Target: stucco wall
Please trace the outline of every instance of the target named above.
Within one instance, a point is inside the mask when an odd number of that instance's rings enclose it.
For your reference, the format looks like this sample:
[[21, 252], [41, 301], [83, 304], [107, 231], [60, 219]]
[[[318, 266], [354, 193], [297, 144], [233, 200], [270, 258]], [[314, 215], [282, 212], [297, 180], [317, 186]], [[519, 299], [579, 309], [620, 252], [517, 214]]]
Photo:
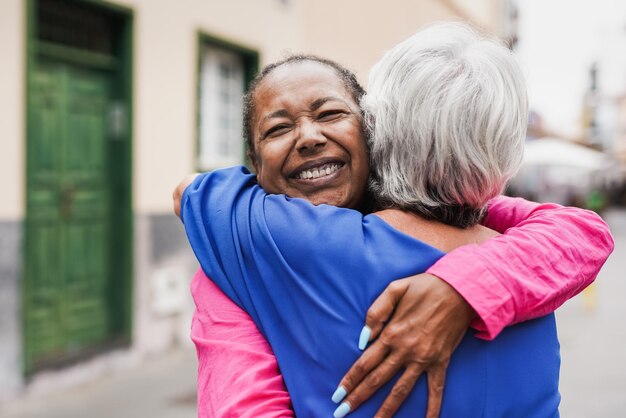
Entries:
[[22, 386], [22, 360], [21, 284], [20, 280], [22, 253], [22, 233], [21, 222], [6, 222], [0, 221], [0, 402], [13, 396]]
[[133, 307], [133, 348], [143, 355], [162, 352], [174, 346], [191, 345], [189, 333], [194, 306], [189, 289], [190, 283], [194, 272], [197, 268], [197, 263], [192, 251], [188, 245], [182, 224], [175, 215], [139, 215], [135, 217], [135, 250], [134, 259], [135, 273]]
[[21, 298], [20, 273], [22, 261], [22, 220], [24, 213], [24, 167], [23, 163], [24, 91], [24, 34], [23, 0], [5, 0], [0, 2], [0, 180], [0, 402], [15, 395], [22, 385], [21, 353]]
[[362, 83], [366, 85], [370, 68], [382, 57], [383, 53], [427, 24], [437, 21], [454, 19], [458, 20], [467, 18], [480, 27], [492, 31], [498, 26], [494, 20], [499, 15], [495, 7], [501, 0], [401, 0], [390, 2], [351, 0], [336, 1], [330, 0], [318, 0], [304, 3], [306, 10], [304, 24], [305, 33], [304, 48], [308, 51], [335, 59], [355, 71]]
[[0, 220], [16, 220], [23, 217], [24, 209], [24, 160], [23, 156], [24, 140], [24, 85], [25, 63], [24, 41], [25, 33], [23, 0], [3, 0], [0, 4], [0, 152]]

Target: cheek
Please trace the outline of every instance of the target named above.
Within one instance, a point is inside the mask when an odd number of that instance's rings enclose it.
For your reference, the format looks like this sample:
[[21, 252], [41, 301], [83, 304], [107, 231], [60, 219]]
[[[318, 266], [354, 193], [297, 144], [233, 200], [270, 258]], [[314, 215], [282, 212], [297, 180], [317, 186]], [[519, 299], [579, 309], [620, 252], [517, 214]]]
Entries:
[[364, 139], [361, 139], [360, 135], [356, 135], [356, 138], [359, 138], [352, 143], [351, 150], [351, 157], [356, 170], [358, 171], [358, 174], [365, 174], [366, 177], [369, 172], [369, 155], [368, 155]]
[[356, 166], [354, 167], [355, 171], [355, 177], [354, 182], [355, 186], [359, 189], [364, 190], [367, 184], [368, 179], [369, 175], [369, 156], [365, 150], [361, 149], [358, 153], [357, 162]]
[[259, 154], [259, 161], [263, 162], [266, 171], [271, 172], [276, 172], [280, 170], [286, 159], [289, 152], [286, 141], [276, 140], [277, 139], [264, 142]]

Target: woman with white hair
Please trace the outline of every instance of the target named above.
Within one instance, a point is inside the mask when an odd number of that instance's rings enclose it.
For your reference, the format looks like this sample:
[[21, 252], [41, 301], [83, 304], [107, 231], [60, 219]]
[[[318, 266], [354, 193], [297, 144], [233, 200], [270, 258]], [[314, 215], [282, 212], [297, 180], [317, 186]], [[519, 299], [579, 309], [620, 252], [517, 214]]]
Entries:
[[371, 71], [368, 93], [362, 102], [362, 107], [370, 123], [370, 151], [373, 176], [371, 186], [380, 209], [391, 207], [418, 213], [425, 217], [463, 228], [477, 224], [482, 217], [488, 201], [502, 192], [507, 181], [517, 172], [522, 160], [528, 110], [527, 96], [523, 76], [511, 53], [498, 43], [482, 37], [469, 29], [450, 25], [432, 27], [415, 35], [387, 52]]
[[[477, 224], [487, 201], [498, 194], [520, 162], [527, 104], [519, 71], [507, 49], [455, 25], [431, 27], [402, 43], [387, 54], [371, 74], [370, 94], [364, 103], [372, 130], [370, 140], [374, 174], [372, 188], [381, 210], [367, 217], [355, 211], [266, 194], [241, 167], [201, 175], [184, 193], [181, 209], [188, 236], [205, 272], [250, 315], [271, 344], [284, 374], [297, 417], [330, 415], [335, 408], [328, 398], [342, 374], [361, 353], [345, 336], [358, 334], [367, 308], [391, 281], [423, 271], [447, 252], [462, 245], [479, 243], [498, 234]], [[465, 336], [451, 360], [441, 416], [545, 417], [558, 415], [558, 344], [553, 315], [507, 328], [492, 343]], [[334, 414], [342, 417], [351, 411], [357, 416], [373, 416], [391, 388], [407, 398], [397, 416], [423, 415], [426, 407], [426, 382], [422, 379], [412, 389], [419, 372], [414, 364], [365, 403], [357, 383], [367, 382], [368, 349], [358, 364], [357, 373], [341, 382], [345, 398]], [[278, 148], [280, 137], [292, 128], [280, 123], [268, 129], [263, 138]], [[324, 169], [329, 177], [347, 163], [329, 159]], [[310, 174], [306, 167], [287, 178], [301, 179]], [[342, 115], [323, 113], [323, 121], [337, 121]], [[307, 119], [317, 107], [298, 116]], [[320, 107], [333, 97], [315, 101]], [[268, 118], [285, 116], [275, 111]], [[386, 344], [379, 338], [372, 345]], [[306, 130], [315, 128], [304, 121]], [[391, 377], [378, 374], [378, 380]]]

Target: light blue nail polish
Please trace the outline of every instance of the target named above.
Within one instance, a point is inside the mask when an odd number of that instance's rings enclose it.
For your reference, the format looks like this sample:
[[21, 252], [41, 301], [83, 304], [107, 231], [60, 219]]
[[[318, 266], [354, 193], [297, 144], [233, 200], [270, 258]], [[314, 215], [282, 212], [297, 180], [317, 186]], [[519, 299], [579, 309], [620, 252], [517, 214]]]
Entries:
[[348, 403], [344, 402], [334, 411], [333, 416], [335, 418], [342, 418], [346, 416], [350, 411], [350, 406]]
[[344, 399], [347, 394], [346, 390], [343, 386], [339, 386], [333, 394], [331, 399], [334, 403], [338, 403]]
[[364, 326], [361, 332], [359, 339], [358, 347], [360, 350], [364, 350], [368, 343], [371, 335], [371, 330], [367, 325], [365, 326]]

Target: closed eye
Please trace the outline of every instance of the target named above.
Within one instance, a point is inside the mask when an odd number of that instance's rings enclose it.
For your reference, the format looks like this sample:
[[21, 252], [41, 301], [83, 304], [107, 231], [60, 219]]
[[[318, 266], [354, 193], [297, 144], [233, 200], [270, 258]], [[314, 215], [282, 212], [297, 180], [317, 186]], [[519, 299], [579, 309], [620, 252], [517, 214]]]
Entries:
[[276, 137], [284, 134], [290, 131], [292, 127], [292, 125], [284, 124], [280, 124], [271, 127], [266, 131], [264, 136], [268, 137]]
[[322, 121], [323, 122], [329, 121], [333, 121], [340, 118], [341, 117], [347, 113], [343, 110], [338, 109], [334, 109], [332, 110], [328, 110], [321, 112], [318, 116], [318, 120]]

